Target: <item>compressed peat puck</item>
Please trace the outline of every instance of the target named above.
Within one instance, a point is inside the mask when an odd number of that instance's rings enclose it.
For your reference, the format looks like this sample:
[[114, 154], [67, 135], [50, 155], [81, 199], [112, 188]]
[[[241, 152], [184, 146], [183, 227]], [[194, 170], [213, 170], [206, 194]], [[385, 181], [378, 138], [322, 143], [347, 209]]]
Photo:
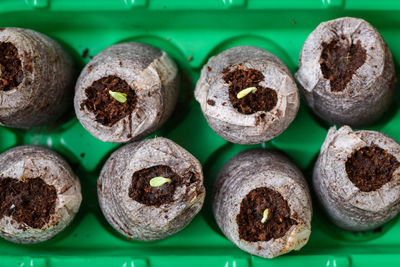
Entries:
[[293, 78], [288, 69], [280, 59], [266, 50], [251, 46], [238, 46], [227, 50], [209, 59], [208, 63], [202, 68], [201, 75], [197, 83], [195, 91], [195, 98], [200, 104], [203, 113], [210, 127], [219, 135], [230, 142], [242, 144], [255, 144], [267, 141], [275, 137], [284, 131], [296, 116], [299, 106], [299, 93]]
[[102, 169], [98, 182], [98, 196], [101, 209], [108, 222], [119, 232], [128, 238], [147, 241], [163, 239], [176, 233], [186, 227], [202, 207], [205, 195], [205, 189], [203, 185], [203, 172], [199, 161], [184, 149], [169, 139], [159, 137], [135, 142], [125, 145], [112, 154]]
[[145, 44], [132, 42], [117, 44], [105, 49], [93, 58], [85, 67], [81, 73], [76, 85], [74, 104], [76, 115], [86, 130], [99, 139], [106, 142], [114, 142], [121, 143], [139, 139], [157, 130], [168, 118], [174, 109], [179, 91], [179, 83], [177, 67], [164, 51]]
[[338, 130], [334, 127], [330, 128], [322, 147], [314, 169], [313, 180], [314, 188], [320, 202], [325, 209], [330, 219], [338, 226], [344, 229], [354, 231], [362, 231], [369, 230], [379, 227], [392, 218], [400, 212], [400, 145], [392, 138], [379, 132], [366, 130], [354, 131], [348, 126], [343, 126]]
[[364, 20], [356, 18], [345, 17], [321, 23], [308, 37], [303, 46], [299, 61], [299, 69], [295, 76], [302, 92], [308, 104], [317, 115], [330, 123], [338, 125], [346, 125], [357, 127], [373, 123], [387, 110], [390, 105], [394, 95], [396, 79], [392, 55], [388, 46], [377, 30]]
[[80, 182], [67, 163], [56, 153], [48, 149], [37, 146], [19, 146], [0, 154], [0, 236], [10, 241], [17, 243], [36, 243], [48, 240], [52, 238], [70, 224], [78, 211], [82, 200]]
[[311, 199], [308, 187], [302, 173], [288, 158], [277, 152], [264, 149], [252, 149], [240, 153], [227, 162], [219, 172], [214, 186], [213, 197], [213, 207], [214, 215], [218, 224], [225, 236], [241, 249], [251, 254], [266, 258], [273, 258], [288, 252], [301, 249], [308, 241], [311, 230], [311, 220], [312, 212]]
[[2, 28], [0, 31], [0, 125], [26, 129], [37, 126], [42, 126], [54, 121], [66, 110], [73, 96], [73, 88], [75, 73], [71, 58], [58, 43], [46, 36], [33, 30], [17, 28]]

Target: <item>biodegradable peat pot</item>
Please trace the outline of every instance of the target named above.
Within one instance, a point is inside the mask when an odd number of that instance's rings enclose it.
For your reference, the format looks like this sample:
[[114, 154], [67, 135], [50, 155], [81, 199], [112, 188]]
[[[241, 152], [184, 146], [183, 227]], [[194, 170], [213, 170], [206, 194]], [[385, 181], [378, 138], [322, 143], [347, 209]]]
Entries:
[[67, 163], [56, 153], [46, 148], [35, 146], [19, 146], [0, 154], [0, 236], [10, 241], [18, 243], [36, 243], [49, 240], [69, 225], [78, 211], [82, 200], [80, 182]]
[[215, 217], [218, 224], [225, 236], [241, 249], [251, 254], [266, 258], [272, 258], [291, 251], [300, 249], [307, 243], [311, 230], [311, 220], [312, 212], [311, 199], [308, 187], [302, 173], [289, 159], [277, 152], [264, 149], [252, 149], [240, 153], [227, 162], [219, 172], [214, 186], [213, 199], [213, 208]]
[[227, 50], [209, 59], [208, 63], [202, 68], [200, 79], [197, 83], [195, 93], [196, 100], [200, 103], [202, 111], [210, 126], [218, 135], [231, 142], [242, 144], [254, 144], [268, 141], [283, 132], [295, 118], [299, 107], [299, 93], [293, 78], [284, 63], [274, 55], [263, 49], [251, 46], [239, 46]]
[[377, 119], [387, 110], [394, 96], [394, 87], [396, 80], [392, 55], [387, 45], [379, 33], [368, 23], [361, 19], [345, 17], [321, 23], [309, 36], [303, 46], [299, 61], [299, 69], [295, 76], [300, 86], [302, 92], [308, 104], [318, 116], [333, 124], [357, 127], [373, 123]]
[[[76, 115], [84, 127], [95, 137], [106, 142], [125, 142], [136, 140], [149, 134], [161, 127], [171, 114], [175, 106], [179, 90], [179, 83], [177, 67], [164, 51], [145, 44], [132, 42], [116, 44], [102, 51], [91, 60], [82, 71], [76, 85], [74, 104]], [[126, 94], [120, 99], [116, 96], [111, 96], [116, 94]]]
[[[125, 145], [112, 154], [102, 169], [98, 182], [98, 195], [100, 206], [108, 222], [119, 232], [129, 238], [147, 241], [163, 239], [176, 233], [188, 225], [193, 218], [200, 210], [203, 204], [205, 195], [205, 189], [203, 185], [203, 172], [199, 161], [184, 149], [170, 140], [162, 137], [135, 142]], [[155, 186], [151, 183], [161, 177], [169, 180]]]
[[33, 30], [17, 28], [0, 28], [0, 125], [26, 129], [37, 126], [41, 126], [57, 119], [66, 109], [72, 98], [73, 93], [74, 75], [75, 74], [71, 58], [62, 48], [58, 43], [46, 36]]
[[353, 231], [363, 231], [373, 229], [382, 225], [400, 212], [400, 145], [394, 140], [388, 136], [379, 132], [362, 130], [353, 132], [350, 127], [344, 126], [337, 130], [335, 126], [330, 129], [322, 147], [314, 169], [313, 180], [314, 188], [321, 203], [332, 221], [341, 228]]

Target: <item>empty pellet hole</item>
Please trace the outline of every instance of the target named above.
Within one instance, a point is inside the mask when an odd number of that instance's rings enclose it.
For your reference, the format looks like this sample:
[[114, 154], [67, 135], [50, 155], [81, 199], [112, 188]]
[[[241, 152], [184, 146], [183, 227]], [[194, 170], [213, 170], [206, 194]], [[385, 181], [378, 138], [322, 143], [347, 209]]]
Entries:
[[26, 225], [36, 229], [41, 229], [49, 222], [51, 215], [55, 213], [57, 194], [56, 189], [53, 185], [49, 185], [40, 178], [32, 178], [22, 181], [10, 178], [2, 178], [0, 181], [0, 219], [6, 216], [10, 216], [15, 221], [20, 224], [20, 229], [25, 229]]
[[[254, 69], [246, 69], [240, 65], [237, 65], [234, 69], [230, 71], [231, 67], [228, 67], [223, 70], [222, 77], [225, 82], [229, 85], [229, 98], [234, 108], [239, 112], [243, 114], [252, 114], [261, 111], [269, 112], [277, 105], [277, 94], [275, 90], [270, 88], [261, 86], [259, 83], [264, 81], [264, 76], [261, 71]], [[238, 93], [243, 90], [252, 87], [256, 87], [255, 91], [250, 92], [242, 98], [238, 98]]]
[[18, 55], [18, 51], [16, 47], [12, 43], [8, 42], [0, 42], [0, 91], [7, 91], [11, 90], [15, 88], [22, 82], [23, 78], [23, 73], [21, 65], [21, 61]]
[[[179, 175], [171, 169], [171, 167], [164, 165], [157, 165], [151, 167], [139, 170], [134, 173], [132, 177], [132, 181], [129, 190], [129, 196], [131, 199], [148, 206], [159, 206], [173, 202], [173, 199], [176, 188], [177, 188], [183, 185], [189, 186], [192, 181], [194, 174], [190, 171], [187, 176], [183, 177]], [[151, 180], [157, 177], [162, 177], [169, 180], [168, 182], [164, 182], [161, 186], [153, 187], [150, 183]]]
[[352, 183], [362, 191], [367, 192], [374, 191], [380, 188], [391, 180], [394, 172], [400, 165], [400, 164], [396, 158], [385, 150], [375, 145], [363, 147], [355, 151], [347, 160], [345, 165], [347, 174]]
[[266, 241], [283, 237], [292, 225], [297, 225], [296, 221], [290, 218], [290, 210], [287, 201], [277, 191], [264, 187], [254, 189], [247, 194], [240, 204], [240, 212], [237, 216], [236, 220], [238, 225], [239, 233], [239, 238], [249, 242]]
[[339, 92], [344, 90], [355, 72], [359, 68], [365, 63], [366, 57], [366, 50], [362, 47], [360, 39], [352, 43], [346, 38], [342, 37], [331, 41], [322, 43], [322, 47], [323, 47], [320, 59], [320, 67], [324, 78], [329, 80], [332, 93], [333, 92]]
[[[81, 111], [86, 107], [87, 109], [95, 114], [95, 120], [105, 126], [112, 126], [120, 120], [133, 112], [137, 102], [137, 96], [133, 88], [130, 87], [127, 82], [116, 76], [107, 76], [96, 81], [90, 86], [85, 89], [86, 99], [81, 104]], [[118, 93], [126, 94], [126, 102], [121, 102], [119, 101], [111, 95], [110, 91]]]

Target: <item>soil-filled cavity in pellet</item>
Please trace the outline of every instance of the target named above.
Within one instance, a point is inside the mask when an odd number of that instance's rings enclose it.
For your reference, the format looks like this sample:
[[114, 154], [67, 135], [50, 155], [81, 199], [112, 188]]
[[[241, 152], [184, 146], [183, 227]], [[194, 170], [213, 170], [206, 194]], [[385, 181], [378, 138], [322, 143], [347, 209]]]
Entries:
[[353, 74], [365, 63], [366, 57], [366, 50], [361, 45], [360, 39], [355, 44], [353, 43], [349, 44], [347, 38], [342, 37], [338, 40], [333, 40], [328, 43], [322, 43], [323, 51], [322, 49], [320, 65], [322, 73], [325, 79], [329, 79], [332, 92], [339, 92], [343, 91], [352, 78]]
[[[132, 182], [129, 189], [129, 196], [131, 199], [148, 206], [154, 206], [158, 207], [164, 204], [173, 203], [173, 198], [176, 188], [182, 186], [185, 180], [188, 181], [192, 179], [185, 179], [173, 171], [169, 166], [163, 165], [158, 165], [136, 171], [132, 177]], [[152, 187], [150, 184], [150, 180], [156, 177], [163, 177], [171, 180], [167, 182], [161, 186], [157, 187]], [[194, 179], [194, 174], [190, 172], [189, 173]]]
[[21, 65], [21, 61], [18, 55], [18, 51], [16, 47], [12, 43], [8, 42], [0, 42], [0, 91], [7, 91], [11, 90], [15, 88], [22, 82], [23, 78], [23, 73]]
[[396, 158], [385, 150], [375, 145], [363, 147], [354, 152], [346, 161], [346, 170], [348, 177], [352, 182], [356, 186], [362, 191], [367, 192], [374, 191], [380, 188], [391, 180], [394, 171], [398, 168], [400, 164]]
[[[237, 65], [235, 69], [229, 72], [229, 67], [223, 70], [223, 80], [229, 84], [229, 98], [234, 108], [242, 114], [252, 114], [261, 111], [270, 111], [277, 105], [277, 94], [275, 90], [270, 88], [261, 86], [259, 83], [264, 81], [264, 76], [261, 71], [253, 69], [246, 69], [240, 65]], [[251, 87], [256, 87], [256, 91], [251, 92], [242, 98], [238, 98], [237, 95], [240, 91]]]
[[239, 238], [249, 242], [266, 241], [283, 237], [285, 234], [292, 226], [298, 223], [290, 218], [290, 210], [287, 201], [283, 199], [280, 193], [265, 187], [263, 187], [254, 189], [248, 193], [242, 201], [240, 207], [240, 212], [236, 218], [239, 230]]
[[[96, 81], [90, 86], [85, 89], [86, 99], [81, 104], [81, 110], [83, 110], [85, 106], [95, 114], [96, 121], [106, 126], [112, 126], [120, 120], [130, 114], [135, 108], [137, 101], [137, 97], [134, 90], [129, 86], [127, 82], [115, 76], [107, 76]], [[111, 96], [110, 91], [119, 93], [126, 94], [126, 102], [122, 103]]]
[[52, 185], [48, 185], [40, 178], [33, 178], [22, 181], [10, 178], [2, 178], [0, 181], [0, 219], [6, 216], [11, 216], [13, 220], [19, 223], [23, 223], [33, 228], [40, 229], [49, 222], [51, 215], [55, 213], [55, 209], [57, 197], [56, 188]]

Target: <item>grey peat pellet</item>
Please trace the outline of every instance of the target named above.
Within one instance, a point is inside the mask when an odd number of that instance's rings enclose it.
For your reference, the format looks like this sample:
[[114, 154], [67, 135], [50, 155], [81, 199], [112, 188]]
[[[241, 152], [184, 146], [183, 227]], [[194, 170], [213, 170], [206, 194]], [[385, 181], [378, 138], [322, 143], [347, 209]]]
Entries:
[[[227, 50], [209, 59], [202, 69], [200, 78], [196, 84], [195, 97], [200, 104], [203, 113], [209, 125], [218, 135], [231, 142], [242, 144], [254, 144], [268, 141], [283, 132], [295, 118], [299, 107], [299, 93], [293, 78], [288, 69], [280, 59], [266, 50], [251, 46], [238, 46]], [[230, 91], [234, 90], [242, 90], [256, 86], [257, 90], [249, 93], [238, 101], [236, 108], [231, 100], [236, 101], [237, 94]], [[234, 71], [239, 68], [243, 77], [228, 77], [230, 72]], [[264, 108], [250, 109], [251, 105], [262, 102], [267, 103]], [[250, 80], [254, 77], [253, 82], [237, 83], [237, 79]], [[269, 93], [263, 95], [263, 91]]]
[[[313, 180], [314, 188], [320, 202], [325, 209], [329, 217], [335, 224], [344, 229], [354, 231], [370, 230], [382, 225], [400, 212], [400, 163], [400, 145], [392, 138], [379, 132], [363, 130], [353, 131], [349, 126], [344, 126], [338, 129], [331, 127], [322, 146], [314, 169]], [[356, 152], [358, 161], [349, 166], [350, 160]], [[359, 178], [355, 180], [350, 178], [349, 173], [355, 173]], [[380, 175], [380, 179], [387, 179], [382, 182], [373, 176]], [[373, 153], [368, 153], [365, 148], [371, 148]]]
[[0, 154], [0, 236], [10, 241], [18, 243], [36, 243], [48, 240], [56, 235], [71, 223], [79, 209], [82, 199], [80, 182], [66, 161], [53, 151], [39, 146], [18, 146]]
[[[306, 181], [300, 171], [288, 158], [277, 152], [264, 149], [254, 149], [241, 152], [226, 163], [218, 174], [214, 187], [213, 198], [213, 211], [218, 224], [225, 236], [241, 249], [251, 254], [266, 258], [272, 258], [291, 251], [300, 249], [307, 243], [311, 230], [311, 218], [312, 214], [311, 199]], [[251, 207], [247, 205], [253, 201], [253, 209], [257, 210], [259, 205], [265, 205], [258, 213], [253, 210], [244, 218], [240, 215]], [[267, 224], [265, 229], [261, 230], [247, 226], [257, 224], [260, 219], [262, 224]], [[251, 194], [258, 191], [267, 192], [258, 199]], [[280, 225], [290, 222], [283, 232], [279, 231]], [[241, 231], [241, 227], [248, 228], [244, 236]], [[252, 237], [253, 232], [258, 235]], [[270, 207], [266, 212], [265, 207]], [[267, 234], [273, 236], [267, 238]]]
[[[200, 210], [203, 204], [205, 195], [205, 189], [203, 185], [203, 172], [199, 161], [184, 149], [169, 139], [159, 137], [135, 142], [125, 145], [112, 154], [102, 169], [98, 182], [98, 194], [100, 206], [108, 222], [119, 232], [129, 238], [147, 241], [163, 239], [172, 235], [186, 227]], [[171, 180], [159, 187], [150, 187], [152, 179], [160, 176]]]
[[396, 81], [393, 59], [389, 48], [384, 40], [374, 27], [362, 19], [348, 17], [344, 17], [322, 23], [309, 35], [302, 48], [299, 63], [299, 70], [295, 75], [306, 101], [316, 114], [325, 120], [333, 124], [357, 127], [373, 123], [387, 110], [394, 96], [394, 85]]
[[18, 28], [2, 28], [0, 31], [0, 44], [1, 48], [0, 57], [0, 125], [26, 129], [37, 126], [42, 126], [57, 119], [66, 109], [72, 99], [75, 73], [71, 58], [58, 43], [46, 36], [33, 30]]
[[[170, 116], [175, 106], [179, 90], [179, 80], [177, 67], [165, 52], [148, 45], [134, 42], [117, 44], [105, 49], [93, 58], [85, 67], [81, 73], [76, 85], [74, 103], [76, 115], [84, 127], [95, 137], [106, 142], [126, 142], [139, 139], [157, 130]], [[114, 108], [121, 108], [125, 105], [132, 105], [123, 112], [110, 112], [109, 102], [103, 103], [94, 101], [93, 111], [83, 103], [94, 96], [87, 93], [90, 87], [100, 90], [97, 86], [103, 79], [110, 79], [109, 84], [114, 80], [129, 88], [130, 95], [125, 103], [119, 103], [115, 100]], [[111, 87], [117, 85], [107, 84], [106, 90], [117, 91]], [[103, 121], [113, 114], [111, 122]], [[95, 109], [100, 115], [94, 114]]]

